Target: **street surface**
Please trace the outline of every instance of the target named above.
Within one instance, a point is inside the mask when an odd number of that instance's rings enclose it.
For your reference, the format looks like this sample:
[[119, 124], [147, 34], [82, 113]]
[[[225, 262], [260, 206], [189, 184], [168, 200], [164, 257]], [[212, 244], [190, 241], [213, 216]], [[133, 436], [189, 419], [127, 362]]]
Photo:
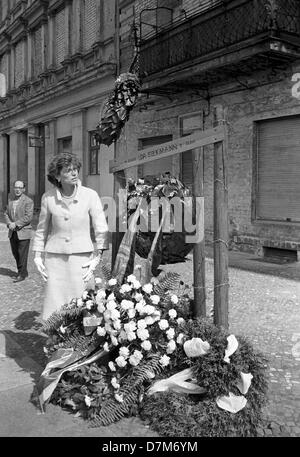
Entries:
[[[264, 412], [265, 421], [264, 426], [259, 432], [261, 436], [277, 436], [293, 437], [300, 436], [300, 378], [299, 374], [300, 348], [300, 263], [278, 264], [263, 261], [249, 254], [230, 252], [229, 324], [231, 333], [248, 337], [254, 346], [268, 356], [270, 363], [269, 403]], [[5, 226], [0, 222], [0, 363], [2, 364], [0, 380], [0, 400], [1, 418], [6, 412], [4, 408], [12, 409], [9, 415], [13, 414], [12, 397], [16, 396], [16, 402], [22, 410], [22, 402], [28, 403], [33, 386], [46, 362], [43, 351], [45, 337], [41, 334], [39, 321], [42, 305], [44, 284], [34, 266], [32, 251], [29, 258], [29, 276], [25, 281], [15, 284], [12, 277], [15, 272], [15, 263], [11, 254]], [[82, 419], [64, 415], [59, 408], [49, 404], [50, 411], [54, 412], [55, 422], [62, 420], [61, 428], [52, 420], [52, 434], [49, 425], [36, 433], [40, 436], [70, 436], [65, 430], [69, 430], [72, 436], [157, 436], [138, 419], [124, 420], [105, 428], [88, 430]], [[36, 436], [33, 428], [35, 423], [34, 418], [38, 413], [32, 407], [22, 423], [15, 408], [16, 417], [10, 417], [11, 424], [0, 425], [0, 436]], [[191, 254], [186, 262], [174, 265], [162, 266], [162, 270], [179, 272], [187, 284], [192, 285], [193, 262]], [[206, 261], [207, 301], [207, 314], [211, 313], [213, 301], [213, 261], [209, 256]], [[30, 377], [26, 381], [17, 383], [16, 379], [21, 376], [20, 372]], [[105, 253], [105, 262], [110, 264], [110, 250]], [[14, 362], [19, 364], [21, 370], [15, 370]], [[3, 401], [9, 395], [10, 401]], [[20, 430], [15, 429], [17, 423]], [[23, 355], [21, 359], [19, 349]]]

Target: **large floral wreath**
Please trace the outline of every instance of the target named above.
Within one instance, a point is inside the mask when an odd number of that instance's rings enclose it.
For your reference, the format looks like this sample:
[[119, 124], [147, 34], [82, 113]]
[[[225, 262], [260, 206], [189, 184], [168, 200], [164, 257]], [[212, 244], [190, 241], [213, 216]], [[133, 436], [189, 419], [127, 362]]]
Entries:
[[[149, 254], [156, 232], [151, 229], [151, 219], [156, 219], [161, 222], [163, 212], [167, 210], [163, 206], [163, 202], [167, 201], [171, 202], [174, 197], [179, 198], [181, 203], [181, 215], [174, 213], [174, 209], [170, 203], [168, 219], [169, 223], [166, 230], [162, 230], [155, 247], [154, 258], [152, 264], [152, 274], [156, 276], [159, 272], [157, 267], [161, 264], [168, 264], [182, 262], [191, 251], [194, 245], [186, 242], [185, 219], [189, 219], [191, 223], [195, 223], [195, 210], [190, 189], [183, 184], [179, 179], [167, 172], [159, 176], [155, 176], [149, 175], [139, 179], [138, 181], [128, 180], [127, 185], [127, 212], [126, 217], [129, 219], [135, 211], [142, 198], [144, 204], [140, 210], [141, 214], [146, 213], [144, 224], [140, 222], [140, 227], [144, 226], [144, 231], [140, 228], [136, 231], [135, 244], [135, 250], [138, 255], [143, 258], [147, 258]], [[160, 203], [154, 210], [151, 204], [151, 199], [155, 199]], [[180, 222], [182, 229], [181, 231], [177, 231], [173, 228]], [[174, 220], [179, 217], [183, 218], [179, 222]]]
[[45, 351], [50, 359], [38, 384], [39, 396], [42, 408], [48, 400], [70, 409], [90, 421], [93, 426], [107, 425], [123, 417], [138, 414], [163, 436], [255, 436], [257, 427], [261, 419], [261, 409], [266, 399], [266, 361], [263, 355], [256, 353], [249, 342], [243, 338], [230, 335], [216, 327], [207, 319], [192, 319], [189, 311], [190, 301], [189, 291], [176, 273], [169, 273], [142, 285], [138, 267], [136, 275], [129, 275], [122, 285], [108, 275], [106, 280], [96, 279], [96, 289], [87, 291], [79, 298], [73, 300], [49, 318], [44, 327], [49, 336]]

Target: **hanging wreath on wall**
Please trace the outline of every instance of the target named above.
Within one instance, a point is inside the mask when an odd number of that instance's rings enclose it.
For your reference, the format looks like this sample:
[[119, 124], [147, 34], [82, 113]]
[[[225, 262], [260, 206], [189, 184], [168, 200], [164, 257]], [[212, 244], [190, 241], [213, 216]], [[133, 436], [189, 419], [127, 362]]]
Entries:
[[[158, 272], [157, 267], [161, 264], [167, 264], [183, 262], [188, 253], [193, 249], [194, 244], [186, 242], [186, 235], [192, 234], [185, 231], [185, 221], [188, 217], [193, 224], [195, 221], [194, 206], [191, 199], [185, 199], [185, 197], [191, 197], [191, 191], [181, 181], [167, 172], [158, 177], [149, 175], [137, 181], [129, 180], [127, 184], [127, 214], [128, 220], [134, 212], [141, 198], [144, 199], [145, 204], [140, 216], [139, 227], [136, 232], [135, 247], [135, 251], [141, 258], [147, 258], [151, 248], [157, 230], [153, 231], [154, 224], [153, 220], [161, 222], [163, 211], [163, 201], [169, 201], [175, 197], [179, 197], [182, 206], [181, 211], [176, 214], [175, 208], [171, 205], [169, 205], [170, 214], [167, 215], [167, 223], [163, 229], [156, 245], [152, 273]], [[154, 207], [150, 204], [151, 200], [156, 197], [158, 205]], [[177, 231], [178, 223], [179, 221], [183, 230]], [[182, 217], [181, 221], [175, 220], [176, 217]]]
[[120, 137], [121, 131], [129, 117], [129, 115], [137, 100], [141, 85], [138, 76], [134, 73], [127, 72], [120, 75], [116, 80], [114, 90], [112, 94], [108, 99], [104, 106], [104, 109], [99, 123], [97, 126], [97, 132], [95, 133], [95, 137], [98, 142], [109, 146]]

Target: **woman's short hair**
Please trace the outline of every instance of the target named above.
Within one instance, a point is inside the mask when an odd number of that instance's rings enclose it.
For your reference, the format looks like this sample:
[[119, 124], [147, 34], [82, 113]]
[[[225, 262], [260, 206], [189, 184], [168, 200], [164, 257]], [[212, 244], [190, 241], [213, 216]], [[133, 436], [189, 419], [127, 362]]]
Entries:
[[51, 162], [49, 163], [47, 171], [48, 171], [47, 178], [49, 182], [59, 188], [61, 187], [61, 183], [56, 178], [61, 172], [62, 168], [67, 167], [71, 165], [79, 171], [81, 167], [81, 163], [75, 155], [67, 152], [63, 152], [54, 156]]

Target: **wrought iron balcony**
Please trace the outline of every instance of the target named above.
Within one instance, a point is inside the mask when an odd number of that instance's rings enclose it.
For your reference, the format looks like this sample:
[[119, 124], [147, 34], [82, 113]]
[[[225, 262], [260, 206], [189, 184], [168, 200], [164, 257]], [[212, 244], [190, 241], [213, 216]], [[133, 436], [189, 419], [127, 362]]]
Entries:
[[220, 2], [205, 11], [201, 11], [177, 24], [172, 24], [154, 36], [141, 40], [139, 56], [139, 72], [145, 87], [153, 87], [181, 80], [191, 76], [212, 75], [223, 68], [247, 64], [251, 66], [255, 60], [257, 66], [279, 64], [300, 58], [300, 0], [235, 0]]

